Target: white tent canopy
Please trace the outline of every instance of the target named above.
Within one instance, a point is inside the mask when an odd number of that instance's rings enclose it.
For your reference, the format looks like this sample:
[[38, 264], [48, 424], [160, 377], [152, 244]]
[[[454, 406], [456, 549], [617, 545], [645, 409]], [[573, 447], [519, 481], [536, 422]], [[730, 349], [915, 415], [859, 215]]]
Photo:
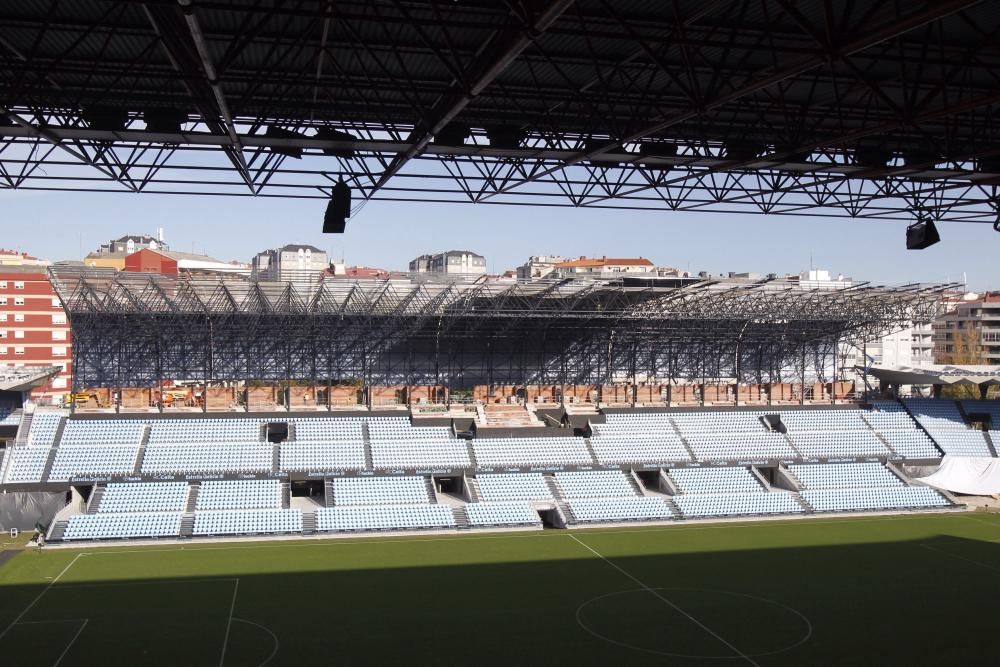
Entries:
[[1000, 494], [1000, 459], [987, 457], [974, 457], [944, 456], [941, 465], [932, 475], [915, 480], [929, 486], [952, 492], [970, 495], [989, 495]]

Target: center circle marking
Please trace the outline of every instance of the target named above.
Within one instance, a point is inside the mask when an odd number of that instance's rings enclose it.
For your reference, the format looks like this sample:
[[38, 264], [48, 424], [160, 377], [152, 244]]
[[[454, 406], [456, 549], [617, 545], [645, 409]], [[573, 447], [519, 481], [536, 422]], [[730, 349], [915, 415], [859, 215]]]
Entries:
[[[651, 587], [618, 591], [597, 596], [586, 601], [579, 605], [575, 614], [578, 625], [591, 635], [609, 643], [636, 651], [663, 656], [694, 659], [737, 659], [761, 657], [787, 652], [801, 646], [811, 638], [813, 631], [812, 623], [804, 614], [789, 606], [771, 599], [745, 593], [724, 590], [693, 588], [663, 587]], [[582, 619], [586, 609], [605, 600], [615, 597], [640, 593], [651, 595], [651, 591], [662, 592], [706, 593], [750, 600], [781, 609], [795, 616], [804, 626], [804, 634], [794, 642], [776, 649], [751, 653], [742, 651], [736, 654], [713, 655], [676, 653], [649, 648], [618, 640], [608, 636], [591, 627]], [[712, 637], [711, 633], [704, 631], [707, 636]], [[724, 633], [718, 632], [719, 636], [725, 637]], [[717, 632], [717, 628], [711, 628], [712, 632]], [[678, 609], [684, 609], [679, 604]], [[713, 641], [719, 642], [713, 637]]]

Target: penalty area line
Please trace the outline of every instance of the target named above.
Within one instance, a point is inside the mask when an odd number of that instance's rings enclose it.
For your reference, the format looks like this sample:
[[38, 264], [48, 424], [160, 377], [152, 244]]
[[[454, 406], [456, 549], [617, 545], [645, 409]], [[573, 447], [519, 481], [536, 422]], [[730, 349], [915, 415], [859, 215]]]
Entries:
[[226, 627], [219, 664], [219, 667], [223, 667], [225, 659], [232, 626], [233, 618], [239, 587], [239, 578], [235, 578], [232, 599], [228, 617]]
[[73, 566], [86, 553], [79, 553], [28, 605], [0, 634], [0, 641], [4, 638], [14, 626], [18, 624], [27, 614], [41, 599]]
[[656, 597], [726, 646], [738, 656], [756, 667], [760, 667], [758, 663], [723, 637], [656, 590], [652, 588], [581, 540], [571, 533], [569, 537], [637, 584], [643, 589]]

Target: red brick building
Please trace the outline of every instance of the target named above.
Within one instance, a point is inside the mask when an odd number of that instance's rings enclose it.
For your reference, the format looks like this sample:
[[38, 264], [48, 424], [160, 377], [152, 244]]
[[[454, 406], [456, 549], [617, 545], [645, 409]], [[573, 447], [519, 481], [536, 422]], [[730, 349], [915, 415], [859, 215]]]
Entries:
[[176, 276], [178, 272], [178, 261], [167, 252], [148, 249], [143, 249], [126, 256], [124, 262], [124, 272], [142, 272]]
[[71, 391], [71, 335], [67, 317], [51, 284], [45, 266], [0, 266], [0, 366], [63, 366], [63, 371], [44, 385], [31, 390], [31, 398], [37, 402], [61, 403], [65, 394]]

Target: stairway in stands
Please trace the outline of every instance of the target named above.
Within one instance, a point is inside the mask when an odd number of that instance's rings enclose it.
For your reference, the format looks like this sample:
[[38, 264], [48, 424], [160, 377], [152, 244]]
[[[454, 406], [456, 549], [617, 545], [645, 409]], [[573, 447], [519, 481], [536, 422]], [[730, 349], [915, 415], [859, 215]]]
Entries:
[[558, 501], [564, 500], [562, 493], [554, 476], [552, 475], [543, 475], [544, 479], [553, 497]]
[[67, 418], [62, 416], [56, 430], [50, 450], [40, 477], [40, 482], [47, 482], [57, 454], [61, 438], [66, 424]]
[[[802, 508], [804, 513], [813, 514], [815, 510], [802, 498], [798, 492], [789, 492], [789, 494]], [[789, 468], [782, 467], [782, 471], [786, 477], [794, 483], [795, 487], [801, 490], [803, 486], [801, 482]]]
[[633, 469], [624, 474], [638, 497], [647, 495], [644, 486]]
[[302, 533], [306, 535], [315, 533], [317, 528], [317, 523], [315, 511], [303, 511], [302, 516]]
[[185, 512], [182, 517], [179, 534], [182, 537], [192, 537], [194, 531], [195, 519], [194, 514], [190, 512]]
[[362, 422], [362, 429], [365, 464], [365, 469], [370, 470], [374, 470], [370, 436], [367, 420]]
[[668, 417], [668, 420], [677, 436], [687, 452], [691, 461], [697, 461], [698, 459], [697, 455], [696, 455], [675, 421], [672, 417]]
[[192, 513], [196, 510], [198, 497], [200, 492], [200, 482], [191, 482], [185, 512]]
[[281, 444], [273, 444], [272, 449], [272, 468], [271, 472], [274, 473], [280, 472], [280, 460]]
[[141, 474], [141, 471], [147, 446], [149, 442], [151, 430], [151, 425], [147, 424], [143, 427], [139, 448], [137, 452], [135, 463], [132, 474], [137, 476]]
[[567, 526], [578, 524], [578, 521], [572, 511], [568, 503], [564, 501], [559, 501], [557, 504], [566, 522]]
[[286, 509], [290, 508], [291, 504], [291, 499], [290, 482], [284, 481], [280, 484], [282, 504], [282, 508]]
[[23, 443], [27, 442], [33, 418], [33, 413], [25, 413], [22, 418], [15, 437], [15, 442], [19, 443]]
[[990, 456], [997, 457], [998, 455], [996, 444], [993, 440], [991, 435], [989, 431], [983, 431], [983, 436], [992, 455]]
[[433, 476], [428, 476], [424, 478], [426, 487], [427, 488], [428, 498], [430, 503], [437, 503], [438, 501], [437, 494], [433, 480]]
[[88, 503], [86, 511], [87, 514], [95, 514], [99, 512], [99, 508], [101, 501], [106, 489], [106, 485], [102, 484], [96, 484], [93, 490]]
[[479, 483], [476, 477], [466, 477], [466, 481], [468, 488], [468, 495], [472, 502], [479, 502], [482, 497], [479, 487]]
[[325, 479], [324, 489], [325, 495], [325, 500], [324, 505], [327, 507], [333, 507], [335, 498], [334, 497], [334, 491], [333, 484], [331, 479]]
[[805, 502], [798, 493], [788, 493], [802, 508], [804, 513], [812, 514], [816, 511], [812, 507]]
[[50, 542], [58, 542], [62, 541], [66, 530], [68, 526], [68, 521], [64, 520], [59, 520], [53, 525], [46, 540]]
[[889, 451], [894, 457], [899, 457], [898, 453], [885, 437], [876, 429], [874, 425], [870, 423], [863, 413], [860, 416], [861, 421], [873, 432], [875, 436]]
[[593, 448], [591, 442], [589, 438], [584, 438], [584, 443], [587, 450], [592, 460], [595, 465], [601, 465]]
[[795, 444], [788, 432], [787, 431], [782, 434], [786, 442], [789, 446], [795, 453], [798, 458], [805, 458], [802, 453]]
[[470, 526], [467, 514], [463, 506], [452, 506], [452, 510], [455, 520], [456, 528], [460, 530], [468, 530]]

